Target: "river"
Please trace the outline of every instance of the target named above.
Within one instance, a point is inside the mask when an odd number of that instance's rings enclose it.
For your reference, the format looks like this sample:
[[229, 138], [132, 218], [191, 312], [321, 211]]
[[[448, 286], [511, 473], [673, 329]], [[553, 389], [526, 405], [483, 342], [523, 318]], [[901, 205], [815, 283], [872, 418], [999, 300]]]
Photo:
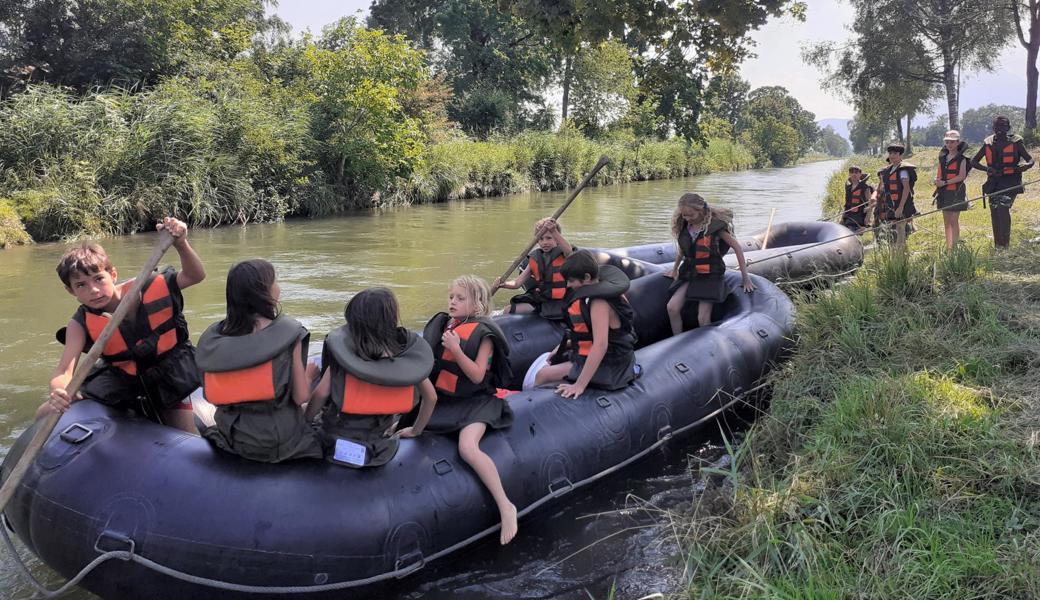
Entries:
[[[319, 338], [342, 323], [343, 304], [356, 292], [371, 285], [388, 285], [398, 297], [405, 326], [420, 329], [430, 315], [444, 309], [449, 282], [457, 275], [473, 272], [492, 281], [531, 238], [533, 221], [550, 214], [566, 199], [566, 192], [549, 192], [372, 211], [340, 217], [192, 231], [188, 237], [206, 266], [208, 279], [184, 292], [187, 318], [194, 339], [224, 313], [224, 281], [228, 268], [238, 260], [259, 256], [272, 261], [278, 273], [283, 311], [304, 323]], [[484, 543], [402, 582], [393, 593], [406, 598], [481, 598], [491, 596], [606, 598], [614, 584], [624, 598], [668, 591], [669, 581], [677, 576], [655, 568], [676, 551], [661, 517], [635, 509], [637, 498], [666, 510], [690, 499], [694, 483], [687, 471], [688, 455], [718, 456], [718, 447], [701, 437], [673, 447], [524, 520], [517, 540], [502, 551]], [[682, 192], [695, 191], [715, 205], [733, 209], [737, 237], [764, 228], [774, 207], [776, 222], [819, 219], [827, 180], [843, 162], [832, 160], [785, 168], [727, 173], [586, 189], [560, 220], [565, 238], [579, 247], [618, 247], [666, 240], [676, 200]], [[54, 269], [65, 245], [44, 244], [0, 250], [0, 456], [4, 455], [45, 398], [50, 374], [61, 352], [53, 332], [66, 323], [77, 304], [62, 288]], [[101, 240], [122, 278], [132, 277], [150, 254], [154, 234]], [[3, 552], [0, 596], [18, 600], [32, 596]], [[506, 290], [495, 296], [499, 304], [507, 302]], [[173, 250], [165, 257], [177, 266]], [[84, 591], [73, 598], [91, 598]]]

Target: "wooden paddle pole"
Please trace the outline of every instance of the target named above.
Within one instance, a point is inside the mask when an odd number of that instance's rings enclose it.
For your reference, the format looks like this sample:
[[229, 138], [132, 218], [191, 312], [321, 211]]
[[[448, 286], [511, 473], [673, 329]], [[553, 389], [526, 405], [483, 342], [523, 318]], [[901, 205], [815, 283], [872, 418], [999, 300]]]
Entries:
[[[75, 396], [109, 340], [127, 314], [138, 306], [142, 287], [156, 267], [164, 254], [173, 243], [174, 239], [167, 231], [163, 230], [150, 257], [138, 275], [129, 292], [123, 295], [118, 305], [101, 334], [93, 344], [89, 352], [80, 360], [66, 389], [70, 398]], [[42, 449], [63, 414], [56, 412], [44, 417], [32, 439], [0, 490], [0, 513], [3, 511], [27, 472], [29, 467]]]
[[761, 249], [763, 250], [767, 249], [771, 228], [775, 214], [776, 208], [774, 207], [771, 212], [768, 222], [764, 237]]
[[[612, 161], [608, 156], [602, 155], [596, 164], [573, 191], [569, 197], [555, 212], [551, 217], [554, 220], [558, 219], [565, 211], [580, 193], [600, 170]], [[500, 278], [502, 282], [506, 281], [537, 243], [543, 231], [539, 230], [535, 235], [531, 241], [512, 263]], [[500, 289], [496, 288], [492, 293], [492, 295]]]

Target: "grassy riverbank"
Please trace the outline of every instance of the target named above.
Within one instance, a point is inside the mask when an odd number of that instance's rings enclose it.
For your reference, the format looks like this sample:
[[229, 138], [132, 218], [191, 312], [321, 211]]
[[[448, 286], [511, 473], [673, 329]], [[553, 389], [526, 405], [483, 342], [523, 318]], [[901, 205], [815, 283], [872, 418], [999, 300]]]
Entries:
[[38, 85], [0, 105], [0, 246], [29, 236], [38, 241], [127, 233], [148, 229], [164, 214], [175, 214], [195, 226], [271, 221], [294, 216], [317, 216], [377, 205], [430, 202], [531, 190], [556, 190], [575, 185], [603, 153], [615, 159], [597, 178], [595, 184], [627, 182], [750, 168], [757, 159], [747, 150], [727, 140], [712, 140], [705, 148], [678, 140], [642, 140], [623, 136], [593, 140], [568, 127], [558, 133], [531, 131], [476, 142], [449, 128], [400, 138], [356, 126], [342, 143], [352, 150], [334, 161], [327, 156], [328, 143], [319, 135], [323, 114], [302, 104], [287, 90], [232, 70], [213, 80], [170, 80], [136, 95], [119, 89], [100, 90], [79, 98], [57, 88]]
[[[676, 521], [689, 578], [688, 598], [1035, 598], [1040, 594], [1040, 458], [1036, 447], [1040, 418], [1040, 246], [1023, 242], [1040, 234], [1040, 190], [1031, 187], [1015, 204], [1012, 251], [993, 253], [988, 212], [979, 205], [961, 215], [963, 247], [951, 253], [944, 252], [941, 214], [917, 219], [908, 258], [875, 251], [853, 281], [799, 302], [796, 353], [773, 378], [772, 400], [736, 452], [735, 464]], [[929, 199], [936, 150], [922, 150], [910, 160], [922, 169], [916, 196]], [[976, 173], [969, 180], [969, 197], [978, 196], [983, 177]]]

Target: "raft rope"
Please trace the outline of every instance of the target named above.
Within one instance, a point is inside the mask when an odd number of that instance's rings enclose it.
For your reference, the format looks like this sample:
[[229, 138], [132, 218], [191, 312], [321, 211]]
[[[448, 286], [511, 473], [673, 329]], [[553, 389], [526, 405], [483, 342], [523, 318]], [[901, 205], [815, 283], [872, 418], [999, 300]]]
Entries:
[[[970, 204], [989, 197], [998, 196], [1008, 192], [1024, 188], [1029, 185], [1040, 183], [1040, 178], [982, 195], [953, 204], [943, 209], [937, 208], [926, 212], [913, 215], [894, 221], [888, 221], [882, 224], [877, 224], [871, 227], [862, 229], [859, 233], [852, 233], [827, 240], [811, 244], [786, 252], [781, 252], [777, 254], [753, 261], [754, 265], [764, 262], [814, 248], [852, 237], [858, 237], [869, 230], [876, 234], [878, 230], [905, 223], [915, 218], [920, 218], [946, 210], [952, 207], [964, 204]], [[737, 270], [739, 267], [728, 267], [732, 270]]]
[[[132, 562], [166, 576], [197, 585], [234, 592], [277, 595], [310, 594], [360, 587], [392, 579], [399, 579], [423, 568], [427, 562], [443, 557], [499, 530], [501, 525], [495, 525], [417, 562], [400, 569], [363, 579], [332, 583], [298, 586], [257, 586], [240, 584], [193, 575], [167, 566], [140, 555], [134, 549], [109, 551], [98, 556], [85, 566], [72, 578], [62, 586], [54, 590], [49, 589], [32, 574], [15, 547], [8, 534], [9, 525], [5, 516], [1, 514], [0, 533], [8, 551], [14, 558], [22, 575], [40, 595], [46, 598], [57, 598], [67, 593], [98, 566], [113, 559]], [[718, 388], [711, 401], [725, 394], [730, 398], [725, 404], [694, 422], [661, 435], [658, 441], [620, 463], [585, 479], [554, 490], [518, 512], [518, 519], [552, 500], [616, 472], [639, 460], [659, 448], [674, 436], [684, 433], [718, 416], [753, 393], [765, 388], [768, 383], [762, 383], [735, 395]]]

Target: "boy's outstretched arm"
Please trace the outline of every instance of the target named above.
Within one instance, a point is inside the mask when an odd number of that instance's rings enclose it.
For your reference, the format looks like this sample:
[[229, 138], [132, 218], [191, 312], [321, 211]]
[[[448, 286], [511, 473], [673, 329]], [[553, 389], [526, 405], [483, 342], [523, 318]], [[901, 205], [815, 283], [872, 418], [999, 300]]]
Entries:
[[164, 217], [163, 221], [156, 226], [157, 230], [167, 230], [174, 238], [174, 246], [179, 256], [181, 263], [181, 269], [177, 274], [177, 286], [182, 290], [203, 281], [206, 276], [205, 270], [200, 258], [188, 242], [187, 237], [188, 227], [184, 222], [172, 217]]

